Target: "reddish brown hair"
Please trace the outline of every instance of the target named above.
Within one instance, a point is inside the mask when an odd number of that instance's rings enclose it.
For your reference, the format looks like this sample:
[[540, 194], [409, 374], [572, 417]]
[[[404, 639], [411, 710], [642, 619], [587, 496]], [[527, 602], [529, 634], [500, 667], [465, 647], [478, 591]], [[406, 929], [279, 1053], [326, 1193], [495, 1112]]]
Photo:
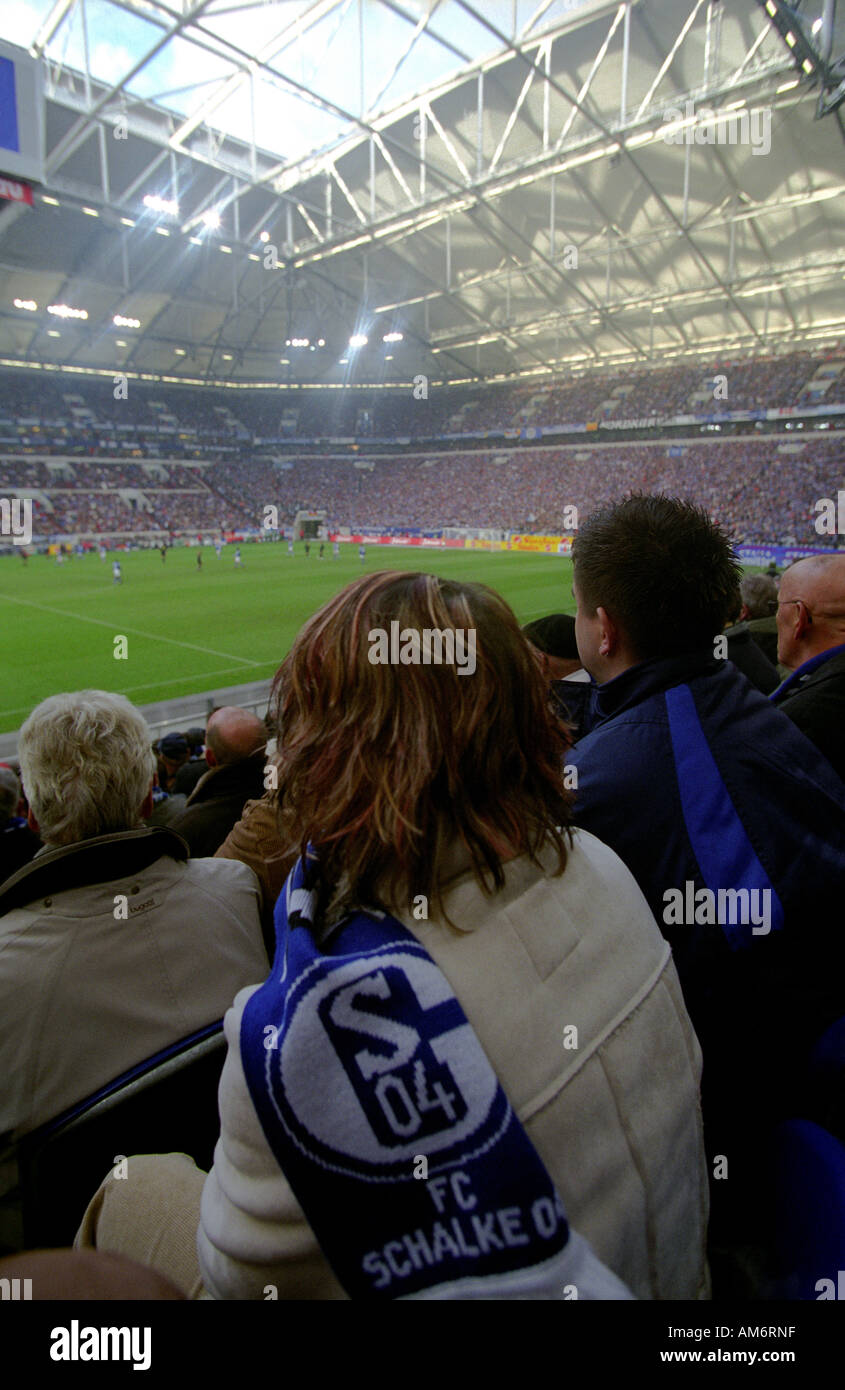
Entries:
[[[533, 858], [549, 839], [558, 847], [558, 874], [565, 867], [572, 797], [562, 786], [562, 758], [568, 743], [566, 730], [551, 709], [547, 685], [535, 655], [505, 600], [484, 585], [449, 582], [429, 574], [381, 572], [358, 578], [316, 613], [302, 629], [274, 681], [270, 710], [276, 722], [280, 827], [287, 848], [302, 850], [308, 842], [318, 849], [325, 879], [333, 891], [344, 884], [344, 900], [406, 912], [419, 893], [442, 909], [440, 888], [445, 854], [454, 842], [464, 846], [483, 892], [504, 886], [503, 862], [517, 853]], [[371, 630], [389, 631], [393, 620], [403, 629], [475, 630], [476, 670], [462, 675], [455, 664], [371, 664]]]

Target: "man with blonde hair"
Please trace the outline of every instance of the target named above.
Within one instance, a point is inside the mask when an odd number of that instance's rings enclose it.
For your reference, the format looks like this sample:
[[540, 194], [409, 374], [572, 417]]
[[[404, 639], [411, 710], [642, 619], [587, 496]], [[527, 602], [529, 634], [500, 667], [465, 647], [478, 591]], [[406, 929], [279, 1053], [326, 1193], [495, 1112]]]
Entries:
[[778, 659], [792, 674], [772, 693], [771, 699], [826, 756], [841, 777], [845, 781], [845, 554], [805, 557], [794, 564], [783, 574], [777, 603]]
[[268, 967], [260, 930], [258, 884], [251, 870], [236, 861], [190, 860], [186, 843], [169, 829], [142, 826], [151, 809], [154, 762], [149, 729], [126, 698], [95, 689], [45, 699], [29, 716], [18, 736], [21, 774], [29, 802], [29, 824], [45, 843], [32, 862], [0, 886], [0, 1132], [26, 1133], [171, 1044], [220, 1019], [239, 989], [263, 979]]

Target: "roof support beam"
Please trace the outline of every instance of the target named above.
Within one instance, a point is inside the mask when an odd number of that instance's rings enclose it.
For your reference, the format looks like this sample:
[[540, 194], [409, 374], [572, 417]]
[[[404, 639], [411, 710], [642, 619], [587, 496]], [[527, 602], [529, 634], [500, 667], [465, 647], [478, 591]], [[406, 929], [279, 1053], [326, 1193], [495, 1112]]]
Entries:
[[316, 4], [295, 20], [287, 23], [259, 48], [254, 57], [254, 61], [224, 80], [202, 105], [186, 119], [172, 137], [175, 144], [180, 144], [221, 105], [239, 90], [248, 80], [251, 84], [256, 72], [265, 61], [275, 59], [319, 22], [342, 4], [344, 13], [351, 0], [317, 0]]
[[620, 95], [620, 115], [619, 120], [620, 126], [625, 126], [627, 122], [627, 102], [630, 56], [630, 26], [631, 4], [627, 2], [624, 7], [623, 49]]
[[751, 61], [754, 57], [767, 36], [771, 31], [771, 26], [767, 24], [760, 33], [745, 55], [740, 65], [731, 76], [731, 82], [734, 83], [742, 77]]
[[417, 117], [417, 126], [419, 133], [420, 152], [419, 157], [419, 201], [423, 202], [426, 195], [426, 155], [427, 123], [428, 119], [423, 102], [421, 103]]
[[[626, 5], [619, 5], [607, 34], [595, 57], [585, 80], [581, 87], [555, 144], [555, 151], [560, 150], [588, 94], [594, 78], [598, 72], [621, 20], [626, 12]], [[547, 78], [547, 88], [549, 83]]]
[[410, 203], [414, 203], [414, 197], [411, 189], [385, 143], [377, 131], [373, 133], [373, 140]]
[[407, 43], [400, 51], [383, 84], [370, 104], [369, 112], [370, 116], [377, 111], [379, 103], [420, 38], [428, 27], [430, 21], [441, 4], [441, 0], [433, 0], [426, 14], [421, 15]]
[[351, 191], [334, 164], [330, 164], [329, 169], [331, 176], [337, 184], [362, 226], [366, 224], [367, 220], [365, 216]]
[[660, 67], [648, 91], [642, 101], [635, 114], [635, 120], [639, 120], [650, 104], [655, 92], [669, 69], [686, 36], [691, 28], [705, 0], [695, 0], [694, 6], [687, 17], [672, 47], [667, 54]]
[[461, 173], [466, 184], [472, 183], [472, 178], [467, 167], [461, 158], [453, 142], [436, 116], [429, 101], [425, 100], [423, 104], [423, 109], [442, 140], [454, 163]]
[[[534, 76], [533, 67], [526, 76], [516, 102], [507, 120], [504, 130], [488, 167], [488, 175], [493, 172], [499, 160], [533, 82]], [[545, 51], [541, 48], [544, 58], [549, 46], [545, 45]]]
[[[682, 225], [652, 180], [647, 176], [627, 145], [623, 143], [621, 147], [642, 180], [667, 217], [672, 220], [695, 256], [705, 267], [714, 280], [722, 286], [738, 314], [744, 318], [750, 330], [757, 336], [756, 330], [741, 305], [737, 303], [729, 287], [720, 277], [709, 259], [693, 240], [689, 233]], [[532, 66], [532, 59], [516, 45], [509, 42], [505, 35], [465, 0], [457, 0], [462, 8], [497, 36], [502, 44], [509, 47], [525, 64]], [[575, 104], [586, 118], [608, 139], [612, 134], [605, 122], [581, 106], [555, 79], [550, 79], [558, 92], [568, 101]], [[694, 15], [700, 8], [704, 0], [696, 0]], [[684, 32], [688, 32], [692, 19], [684, 28]], [[671, 57], [680, 45], [676, 41]], [[668, 70], [669, 63], [663, 63], [663, 68]]]
[[43, 22], [30, 49], [31, 54], [37, 57], [42, 55], [51, 39], [75, 3], [75, 0], [55, 0], [53, 7]]

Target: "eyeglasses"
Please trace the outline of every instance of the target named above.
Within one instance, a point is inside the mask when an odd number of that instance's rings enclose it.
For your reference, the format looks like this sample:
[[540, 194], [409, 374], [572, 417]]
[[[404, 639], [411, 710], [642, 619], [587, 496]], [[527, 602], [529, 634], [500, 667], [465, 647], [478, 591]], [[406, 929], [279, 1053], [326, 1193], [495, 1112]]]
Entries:
[[803, 605], [807, 615], [808, 626], [812, 624], [813, 618], [812, 614], [805, 600], [798, 598], [795, 599], [787, 600], [778, 600], [777, 604], [777, 608], [784, 605], [795, 604]]

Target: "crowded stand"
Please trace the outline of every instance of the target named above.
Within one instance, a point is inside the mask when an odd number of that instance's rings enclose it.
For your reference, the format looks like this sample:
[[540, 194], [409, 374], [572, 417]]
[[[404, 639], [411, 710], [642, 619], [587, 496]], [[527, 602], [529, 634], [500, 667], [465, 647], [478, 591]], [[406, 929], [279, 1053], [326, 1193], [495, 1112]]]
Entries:
[[113, 532], [128, 532], [145, 529], [145, 515], [121, 498], [116, 491], [102, 491], [94, 493], [78, 492], [45, 493], [52, 503], [49, 511], [35, 498], [33, 528], [35, 536], [42, 536], [75, 534], [106, 535]]
[[[7, 488], [47, 488], [56, 482], [57, 476], [45, 463], [29, 459], [0, 457], [0, 486]], [[72, 473], [65, 469], [62, 473], [72, 478]]]
[[[99, 465], [74, 461], [69, 470], [68, 485], [85, 489], [103, 488], [160, 489], [193, 489], [201, 485], [201, 476], [194, 470], [171, 463], [145, 466], [136, 464]], [[62, 486], [57, 480], [52, 486], [56, 488]]]
[[836, 437], [809, 440], [799, 454], [781, 453], [773, 440], [743, 437], [708, 443], [530, 449], [373, 459], [372, 467], [360, 468], [339, 460], [305, 458], [280, 471], [269, 465], [212, 465], [203, 476], [218, 494], [239, 500], [255, 516], [270, 497], [290, 515], [300, 506], [326, 509], [335, 522], [356, 529], [410, 526], [423, 531], [452, 527], [486, 527], [543, 533], [559, 531], [564, 507], [575, 504], [584, 516], [597, 505], [635, 490], [664, 490], [703, 504], [745, 543], [806, 541], [813, 536], [814, 504], [818, 497], [834, 495], [842, 478], [842, 446]]
[[832, 432], [796, 442], [747, 435], [692, 442], [545, 447], [378, 456], [360, 466], [342, 458], [306, 456], [280, 464], [259, 459], [186, 467], [167, 462], [160, 465], [68, 463], [58, 475], [47, 464], [6, 458], [0, 467], [4, 486], [39, 488], [34, 504], [36, 536], [160, 529], [185, 534], [261, 528], [264, 507], [272, 502], [288, 523], [300, 508], [324, 509], [333, 525], [359, 529], [439, 531], [448, 526], [552, 534], [560, 530], [565, 507], [575, 505], [582, 516], [602, 504], [635, 491], [661, 491], [695, 501], [728, 527], [738, 542], [796, 544], [816, 539], [814, 505], [820, 497], [835, 497], [842, 482], [842, 444]]
[[211, 492], [185, 493], [175, 491], [171, 493], [145, 493], [152, 505], [150, 516], [152, 525], [157, 528], [175, 532], [191, 532], [195, 534], [205, 532], [233, 531], [248, 526], [260, 526], [261, 511], [253, 512], [246, 506], [237, 506], [226, 502]]
[[112, 385], [84, 378], [64, 384], [39, 374], [37, 382], [18, 372], [0, 373], [0, 447], [50, 454], [82, 453], [92, 457], [114, 457], [128, 452], [140, 457], [201, 458], [216, 450], [232, 456], [259, 445], [298, 439], [420, 439], [511, 430], [542, 429], [695, 415], [704, 418], [728, 411], [759, 411], [845, 404], [845, 357], [821, 358], [798, 352], [773, 359], [590, 372], [550, 381], [497, 383], [494, 387], [432, 387], [421, 399], [409, 389], [238, 391], [235, 398], [224, 390], [209, 388], [199, 405], [195, 390], [133, 381], [125, 397], [115, 400]]

